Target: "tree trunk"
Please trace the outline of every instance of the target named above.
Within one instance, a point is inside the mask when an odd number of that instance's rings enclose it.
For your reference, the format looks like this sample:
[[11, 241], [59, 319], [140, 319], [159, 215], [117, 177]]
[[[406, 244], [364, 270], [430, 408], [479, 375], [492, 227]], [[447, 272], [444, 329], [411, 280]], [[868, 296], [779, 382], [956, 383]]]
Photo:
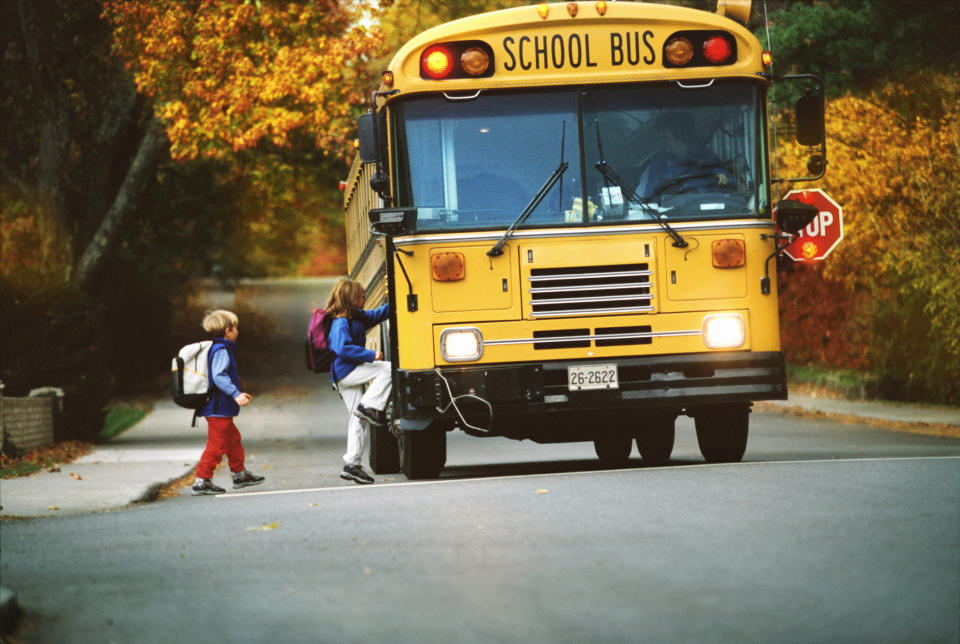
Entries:
[[135, 156], [116, 196], [93, 237], [85, 249], [77, 266], [76, 281], [83, 288], [91, 287], [96, 278], [99, 269], [107, 258], [125, 223], [135, 214], [139, 199], [148, 185], [155, 177], [157, 167], [167, 150], [168, 141], [162, 123], [155, 118], [150, 123], [138, 148]]
[[51, 60], [38, 10], [52, 11], [51, 7], [21, 0], [18, 5], [20, 24], [29, 72], [38, 100], [37, 108], [43, 116], [43, 124], [40, 130], [36, 175], [36, 192], [32, 194], [37, 206], [37, 222], [42, 244], [42, 260], [50, 269], [63, 269], [67, 278], [74, 263], [74, 251], [67, 207], [65, 180], [68, 154], [69, 128], [67, 116], [61, 108], [63, 102], [59, 92], [58, 81], [52, 76], [56, 70]]

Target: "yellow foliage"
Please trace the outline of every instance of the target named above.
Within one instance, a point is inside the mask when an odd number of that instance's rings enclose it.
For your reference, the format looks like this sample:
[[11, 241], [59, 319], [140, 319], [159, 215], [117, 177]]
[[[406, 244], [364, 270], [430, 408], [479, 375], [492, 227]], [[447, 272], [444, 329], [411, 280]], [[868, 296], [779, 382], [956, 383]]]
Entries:
[[[861, 97], [846, 96], [827, 103], [828, 170], [821, 186], [843, 207], [844, 239], [831, 256], [825, 260], [824, 276], [845, 284], [849, 290], [869, 293], [877, 313], [896, 316], [899, 312], [881, 309], [904, 306], [904, 302], [918, 302], [925, 320], [902, 320], [903, 328], [927, 327], [939, 355], [930, 357], [931, 362], [960, 364], [960, 169], [960, 77], [942, 76], [935, 80], [946, 97], [944, 117], [934, 122], [919, 118], [907, 121], [887, 105], [910, 89], [893, 84], [873, 96]], [[783, 174], [800, 173], [806, 154], [796, 145], [781, 146]], [[906, 317], [915, 311], [906, 308], [898, 314]]]
[[356, 92], [357, 86], [372, 86], [367, 62], [379, 55], [383, 37], [378, 28], [356, 27], [358, 12], [350, 3], [254, 4], [237, 0], [218, 2], [211, 0], [187, 3], [176, 0], [107, 0], [103, 14], [115, 25], [115, 50], [131, 64], [139, 91], [156, 99], [157, 116], [166, 123], [173, 159], [218, 158], [235, 151], [251, 148], [266, 140], [281, 148], [288, 145], [288, 135], [295, 130], [310, 134], [321, 151], [343, 157], [352, 152], [345, 143], [354, 129], [354, 110], [364, 99], [365, 92]]

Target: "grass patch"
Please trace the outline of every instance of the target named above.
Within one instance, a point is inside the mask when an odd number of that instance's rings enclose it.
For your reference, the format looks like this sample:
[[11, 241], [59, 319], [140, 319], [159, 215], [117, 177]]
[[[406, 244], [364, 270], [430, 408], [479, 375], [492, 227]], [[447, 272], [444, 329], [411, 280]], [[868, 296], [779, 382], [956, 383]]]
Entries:
[[109, 408], [102, 427], [96, 437], [97, 442], [106, 442], [120, 434], [140, 421], [146, 414], [149, 410], [140, 405], [130, 405], [123, 404]]
[[788, 380], [792, 383], [807, 385], [811, 387], [828, 390], [846, 398], [855, 399], [869, 399], [876, 398], [878, 393], [878, 381], [876, 377], [856, 370], [834, 369], [813, 365], [788, 365], [787, 370]]
[[[30, 475], [45, 469], [53, 469], [61, 465], [69, 463], [94, 450], [94, 444], [83, 441], [72, 440], [53, 443], [25, 452], [7, 443], [0, 455], [0, 478], [6, 479]], [[95, 441], [99, 443], [106, 442], [122, 433], [140, 421], [153, 407], [152, 402], [146, 401], [133, 400], [115, 403], [108, 411], [102, 427], [95, 437]]]

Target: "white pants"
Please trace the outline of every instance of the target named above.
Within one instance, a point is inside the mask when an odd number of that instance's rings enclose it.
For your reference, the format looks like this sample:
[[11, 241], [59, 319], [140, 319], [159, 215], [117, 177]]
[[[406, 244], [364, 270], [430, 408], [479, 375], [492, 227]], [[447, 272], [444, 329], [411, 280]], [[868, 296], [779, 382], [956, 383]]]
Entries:
[[[347, 450], [343, 457], [344, 462], [349, 465], [360, 465], [366, 446], [367, 423], [353, 414], [359, 404], [369, 409], [383, 411], [388, 403], [392, 388], [391, 365], [390, 361], [375, 361], [375, 362], [359, 364], [346, 376], [336, 384], [347, 409], [349, 416], [347, 430]], [[369, 385], [365, 392], [364, 385]]]

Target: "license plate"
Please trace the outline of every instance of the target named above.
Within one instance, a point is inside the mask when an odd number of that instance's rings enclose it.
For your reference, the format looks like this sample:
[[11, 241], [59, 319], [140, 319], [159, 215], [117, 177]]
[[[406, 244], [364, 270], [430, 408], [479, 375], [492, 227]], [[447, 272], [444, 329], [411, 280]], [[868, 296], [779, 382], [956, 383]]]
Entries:
[[615, 389], [619, 388], [617, 364], [599, 364], [595, 365], [568, 366], [568, 390]]

